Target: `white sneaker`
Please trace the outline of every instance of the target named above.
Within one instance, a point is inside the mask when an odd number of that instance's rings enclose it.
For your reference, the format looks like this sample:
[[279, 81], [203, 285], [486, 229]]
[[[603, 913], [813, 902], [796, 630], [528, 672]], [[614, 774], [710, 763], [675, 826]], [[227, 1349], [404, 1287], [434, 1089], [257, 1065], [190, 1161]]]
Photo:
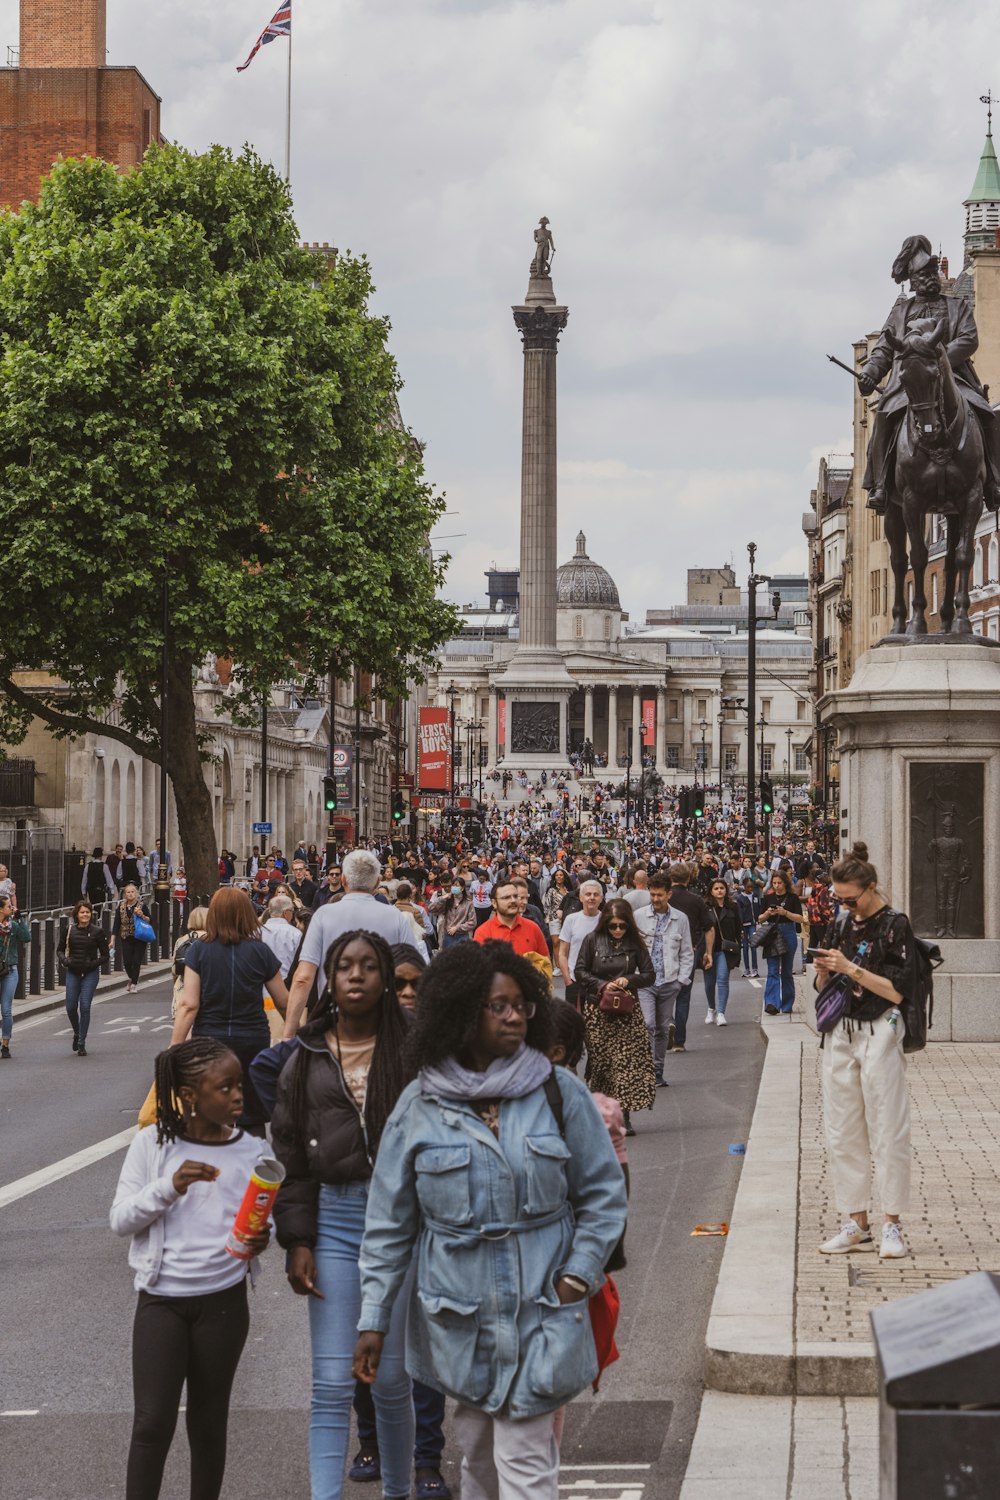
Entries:
[[715, 1024], [718, 1026], [725, 1026], [728, 1024], [724, 1013], [717, 1011], [715, 1017]]
[[711, 1008], [707, 1013], [704, 1019], [706, 1024], [710, 1025], [714, 1023], [716, 1012]]
[[873, 1251], [874, 1245], [870, 1228], [863, 1229], [852, 1219], [846, 1219], [839, 1233], [822, 1244], [819, 1248], [819, 1253], [830, 1255], [849, 1253], [855, 1251]]
[[899, 1224], [891, 1221], [883, 1224], [879, 1254], [881, 1259], [892, 1259], [905, 1257], [908, 1252]]

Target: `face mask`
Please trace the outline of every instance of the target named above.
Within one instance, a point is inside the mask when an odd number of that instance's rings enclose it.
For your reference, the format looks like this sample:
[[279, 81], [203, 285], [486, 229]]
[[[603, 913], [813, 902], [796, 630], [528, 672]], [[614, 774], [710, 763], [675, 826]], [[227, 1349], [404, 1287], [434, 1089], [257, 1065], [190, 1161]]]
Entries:
[[462, 887], [459, 885], [452, 885], [451, 890], [452, 894], [457, 896], [462, 894]]

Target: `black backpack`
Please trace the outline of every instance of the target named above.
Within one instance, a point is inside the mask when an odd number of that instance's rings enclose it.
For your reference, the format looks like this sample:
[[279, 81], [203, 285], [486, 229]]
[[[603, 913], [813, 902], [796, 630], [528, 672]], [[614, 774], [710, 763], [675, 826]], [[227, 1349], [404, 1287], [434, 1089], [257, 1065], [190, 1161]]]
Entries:
[[103, 862], [91, 859], [87, 864], [86, 892], [88, 899], [95, 905], [105, 901], [110, 897], [105, 876], [105, 867]]
[[[944, 960], [937, 944], [914, 935], [913, 949], [906, 977], [906, 989], [899, 1008], [905, 1024], [903, 1047], [905, 1055], [926, 1049], [928, 1030], [933, 1026], [933, 972]], [[888, 905], [881, 914], [890, 922], [899, 913]], [[845, 915], [838, 915], [833, 925], [835, 933], [839, 932], [841, 925], [845, 923]]]

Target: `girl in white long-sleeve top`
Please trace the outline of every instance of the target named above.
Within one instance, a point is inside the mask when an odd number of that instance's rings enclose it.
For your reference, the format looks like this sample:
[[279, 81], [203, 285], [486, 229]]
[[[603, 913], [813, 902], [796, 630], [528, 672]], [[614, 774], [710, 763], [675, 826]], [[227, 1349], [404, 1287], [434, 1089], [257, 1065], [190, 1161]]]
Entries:
[[[248, 1332], [247, 1262], [228, 1255], [225, 1244], [263, 1144], [236, 1126], [243, 1107], [243, 1074], [239, 1059], [219, 1040], [203, 1036], [169, 1048], [156, 1059], [157, 1126], [139, 1132], [126, 1155], [110, 1216], [114, 1231], [133, 1236], [129, 1257], [139, 1295], [133, 1334], [134, 1418], [126, 1482], [126, 1500], [157, 1500], [176, 1424], [182, 1388], [187, 1381], [187, 1427], [192, 1463], [191, 1495], [199, 1500], [218, 1500], [224, 1476], [229, 1403], [233, 1381]], [[247, 1243], [253, 1257], [267, 1247], [267, 1229]]]

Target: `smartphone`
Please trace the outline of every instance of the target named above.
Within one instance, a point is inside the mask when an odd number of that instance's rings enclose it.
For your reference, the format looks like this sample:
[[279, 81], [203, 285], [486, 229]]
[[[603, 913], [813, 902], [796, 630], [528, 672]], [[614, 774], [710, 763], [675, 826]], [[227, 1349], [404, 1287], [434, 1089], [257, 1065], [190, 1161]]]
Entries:
[[809, 947], [805, 953], [805, 962], [810, 963], [814, 963], [818, 954], [825, 950]]

